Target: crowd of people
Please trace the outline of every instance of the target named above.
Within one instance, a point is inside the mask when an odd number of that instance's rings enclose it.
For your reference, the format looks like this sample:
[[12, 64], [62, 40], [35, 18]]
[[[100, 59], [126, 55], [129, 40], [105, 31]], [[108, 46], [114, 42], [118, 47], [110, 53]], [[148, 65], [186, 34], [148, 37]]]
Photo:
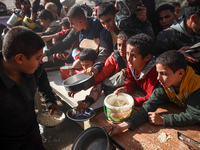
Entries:
[[[6, 149], [40, 149], [44, 149], [40, 135], [34, 107], [34, 94], [38, 90], [45, 99], [47, 109], [52, 113], [58, 108], [55, 98], [49, 83], [45, 69], [53, 67], [60, 67], [70, 63], [74, 69], [82, 69], [85, 74], [94, 75], [95, 81], [89, 95], [78, 104], [77, 111], [82, 113], [90, 106], [97, 101], [103, 90], [105, 95], [112, 93], [129, 93], [134, 99], [135, 106], [139, 106], [140, 110], [135, 113], [119, 124], [111, 124], [103, 128], [112, 135], [120, 133], [126, 129], [133, 130], [148, 120], [155, 125], [162, 125], [166, 127], [185, 126], [200, 123], [200, 57], [196, 57], [187, 51], [194, 45], [200, 42], [200, 4], [198, 0], [188, 0], [188, 5], [180, 16], [181, 6], [179, 2], [170, 1], [161, 5], [155, 9], [155, 0], [139, 0], [125, 1], [111, 0], [104, 2], [98, 1], [99, 3], [92, 7], [86, 4], [76, 4], [74, 0], [69, 1], [49, 0], [43, 0], [43, 5], [41, 5], [40, 0], [34, 0], [32, 4], [27, 0], [13, 0], [15, 7], [10, 12], [15, 14], [20, 18], [28, 17], [30, 23], [35, 23], [34, 27], [30, 26], [21, 19], [15, 25], [1, 26], [1, 30], [0, 75], [1, 99], [0, 103], [2, 107], [0, 110], [1, 121], [4, 122], [0, 131], [0, 143]], [[172, 102], [185, 109], [185, 111], [178, 114], [159, 115], [155, 112], [159, 105], [167, 102]], [[89, 47], [82, 48], [78, 45], [85, 39], [89, 39], [94, 41], [98, 48], [94, 50]], [[138, 88], [145, 94], [140, 97], [136, 97], [133, 92]], [[7, 12], [6, 7], [3, 3], [0, 3], [3, 13]], [[72, 97], [77, 93], [68, 92], [68, 96]], [[43, 62], [46, 57], [47, 61]]]

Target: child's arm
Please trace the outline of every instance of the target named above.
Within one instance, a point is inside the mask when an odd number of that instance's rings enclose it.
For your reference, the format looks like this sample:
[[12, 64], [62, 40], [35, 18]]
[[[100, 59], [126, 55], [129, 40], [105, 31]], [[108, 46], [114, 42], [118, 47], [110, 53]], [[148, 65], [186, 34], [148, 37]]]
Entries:
[[106, 59], [106, 60], [105, 64], [101, 71], [95, 76], [95, 84], [97, 84], [104, 80], [105, 79], [110, 75], [115, 72], [115, 70], [117, 63], [113, 57], [112, 54]]
[[54, 38], [58, 37], [58, 33], [54, 33], [56, 34], [43, 36], [40, 38], [42, 38], [44, 42], [46, 42], [52, 39], [53, 38]]
[[163, 115], [164, 121], [164, 126], [168, 127], [181, 126], [193, 125], [197, 123], [200, 123], [200, 99], [199, 101], [200, 95], [200, 89], [198, 89], [189, 96], [187, 102], [187, 110], [186, 108], [185, 112], [181, 112], [180, 114], [173, 114]]
[[149, 100], [144, 103], [140, 109], [140, 110], [135, 113], [125, 120], [126, 123], [129, 124], [130, 128], [133, 130], [147, 121], [148, 121], [148, 112], [155, 112], [160, 105], [164, 103], [169, 101], [169, 99], [162, 86], [159, 84], [154, 90], [152, 94], [149, 98]]
[[55, 96], [54, 95], [52, 91], [52, 89], [49, 84], [49, 79], [48, 81], [47, 75], [45, 71], [41, 65], [36, 71], [37, 76], [38, 80], [38, 90], [42, 95], [45, 98], [46, 108], [51, 109], [53, 111], [54, 109], [58, 109]]

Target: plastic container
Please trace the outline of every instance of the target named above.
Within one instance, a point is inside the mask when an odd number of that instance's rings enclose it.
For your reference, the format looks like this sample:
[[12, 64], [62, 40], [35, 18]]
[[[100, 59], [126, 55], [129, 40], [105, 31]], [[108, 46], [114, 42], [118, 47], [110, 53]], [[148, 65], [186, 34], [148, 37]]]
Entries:
[[[121, 122], [123, 121], [131, 115], [132, 111], [134, 108], [134, 101], [132, 97], [128, 94], [123, 93], [119, 93], [117, 97], [115, 94], [109, 94], [104, 100], [104, 112], [108, 119], [109, 120], [113, 122]], [[120, 106], [122, 107], [114, 106], [114, 104], [115, 104], [117, 100], [123, 101], [128, 105]]]
[[37, 26], [35, 24], [29, 17], [25, 16], [23, 20], [23, 22], [31, 29], [33, 29]]
[[61, 68], [60, 66], [61, 78], [63, 81], [67, 79], [69, 77], [73, 75], [73, 67], [71, 66], [62, 66]]
[[18, 22], [18, 21], [23, 20], [19, 17], [14, 13], [13, 13], [7, 22], [7, 24], [11, 26], [15, 26]]
[[79, 44], [80, 48], [85, 48], [83, 49], [87, 48], [90, 48], [96, 50], [98, 49], [98, 45], [96, 44], [94, 40], [88, 39], [83, 39], [80, 44], [80, 46]]

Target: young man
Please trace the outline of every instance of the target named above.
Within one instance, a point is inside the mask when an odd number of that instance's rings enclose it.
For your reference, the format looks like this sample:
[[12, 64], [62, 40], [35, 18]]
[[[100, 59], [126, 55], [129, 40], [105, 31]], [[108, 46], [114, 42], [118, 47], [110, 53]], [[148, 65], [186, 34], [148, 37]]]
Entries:
[[[191, 125], [198, 123], [200, 123], [200, 109], [199, 111], [200, 103], [199, 99], [200, 95], [200, 76], [196, 74], [191, 67], [187, 66], [187, 62], [184, 56], [179, 52], [172, 50], [173, 51], [168, 51], [160, 55], [156, 60], [156, 69], [158, 73], [158, 79], [161, 85], [155, 88], [152, 94], [149, 98], [149, 100], [145, 102], [138, 112], [135, 113], [122, 123], [117, 125], [110, 125], [104, 128], [109, 132], [111, 129], [111, 135], [122, 132], [125, 128], [126, 129], [130, 128], [132, 130], [136, 129], [139, 126], [149, 120], [152, 124], [157, 125], [162, 125], [166, 127], [184, 126]], [[159, 105], [170, 101], [174, 103], [183, 108], [186, 108], [185, 112], [181, 112], [180, 114], [169, 114], [161, 116], [155, 112]]]
[[152, 38], [145, 34], [141, 33], [134, 36], [128, 39], [126, 49], [126, 58], [128, 62], [127, 69], [127, 76], [125, 86], [121, 87], [114, 91], [115, 94], [118, 95], [118, 93], [130, 93], [137, 89], [139, 86], [146, 94], [146, 95], [142, 97], [135, 97], [131, 94], [134, 98], [134, 102], [136, 106], [140, 106], [146, 101], [147, 101], [153, 90], [157, 84], [158, 82], [156, 76], [157, 75], [155, 65], [155, 58], [152, 54], [153, 50], [153, 42]]
[[200, 42], [200, 6], [196, 6], [198, 7], [187, 7], [185, 10], [185, 17], [181, 21], [176, 24], [165, 30], [160, 32], [156, 38], [155, 43], [155, 51], [153, 55], [158, 56], [164, 52], [170, 50], [178, 50], [183, 53], [186, 58], [188, 62], [188, 65], [192, 66], [196, 73], [200, 74], [200, 69], [199, 60], [196, 59], [191, 56], [187, 53], [185, 53], [185, 50], [190, 49], [190, 45], [191, 46], [199, 42]]
[[[103, 2], [99, 7], [97, 11], [97, 15], [103, 27], [107, 30], [112, 34], [113, 44], [114, 45], [116, 44], [117, 34], [122, 30], [118, 28], [117, 27], [115, 23], [115, 19], [116, 9], [114, 5], [108, 2]], [[146, 13], [146, 8], [142, 6], [137, 6], [137, 9], [140, 11], [137, 11], [137, 17], [140, 21], [141, 28], [135, 29], [134, 29], [136, 33], [140, 33], [142, 32], [147, 34], [153, 38], [154, 38], [153, 28], [152, 30], [151, 25], [147, 18]]]
[[164, 4], [160, 6], [159, 6], [156, 11], [156, 12], [158, 19], [159, 24], [161, 28], [159, 32], [170, 27], [174, 22], [175, 18], [175, 7], [171, 4]]
[[34, 107], [34, 97], [37, 89], [45, 99], [46, 106], [52, 114], [55, 109], [58, 109], [55, 99], [54, 95], [48, 81], [47, 75], [42, 66], [42, 58], [44, 43], [42, 39], [32, 31], [27, 28], [18, 26], [19, 27], [14, 27], [8, 31], [4, 39], [2, 52], [0, 54], [0, 96], [1, 98], [0, 103], [1, 107], [0, 112], [0, 117], [2, 122], [0, 132], [0, 143], [4, 150], [19, 149], [35, 150], [37, 149], [44, 150], [36, 118], [37, 118]]
[[[44, 53], [48, 56], [49, 56], [55, 53], [62, 51], [71, 47], [74, 42], [79, 41], [79, 43], [84, 39], [94, 39], [100, 42], [98, 42], [99, 46], [98, 53], [98, 58], [94, 66], [95, 73], [98, 73], [101, 69], [103, 67], [104, 63], [107, 58], [111, 53], [113, 51], [112, 38], [109, 32], [104, 29], [98, 19], [90, 17], [91, 18], [86, 18], [85, 14], [82, 8], [78, 5], [73, 5], [75, 6], [71, 7], [68, 13], [68, 19], [72, 28], [73, 28], [70, 32], [62, 41], [51, 48]], [[80, 62], [76, 63], [78, 64], [76, 68], [81, 68]]]

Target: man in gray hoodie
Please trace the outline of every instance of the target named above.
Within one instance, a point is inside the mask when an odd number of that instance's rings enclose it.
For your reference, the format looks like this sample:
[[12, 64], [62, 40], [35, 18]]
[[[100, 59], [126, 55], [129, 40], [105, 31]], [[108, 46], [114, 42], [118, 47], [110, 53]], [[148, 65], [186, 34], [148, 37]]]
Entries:
[[190, 45], [191, 46], [199, 42], [200, 42], [200, 6], [195, 6], [197, 7], [188, 7], [185, 9], [185, 13], [183, 19], [179, 22], [173, 25], [169, 28], [160, 32], [157, 36], [155, 42], [155, 50], [154, 55], [157, 56], [168, 50], [177, 50], [184, 54], [187, 60], [189, 65], [195, 70], [197, 74], [200, 74], [200, 64], [199, 60], [192, 57], [192, 56], [184, 52], [188, 49], [190, 49]]

